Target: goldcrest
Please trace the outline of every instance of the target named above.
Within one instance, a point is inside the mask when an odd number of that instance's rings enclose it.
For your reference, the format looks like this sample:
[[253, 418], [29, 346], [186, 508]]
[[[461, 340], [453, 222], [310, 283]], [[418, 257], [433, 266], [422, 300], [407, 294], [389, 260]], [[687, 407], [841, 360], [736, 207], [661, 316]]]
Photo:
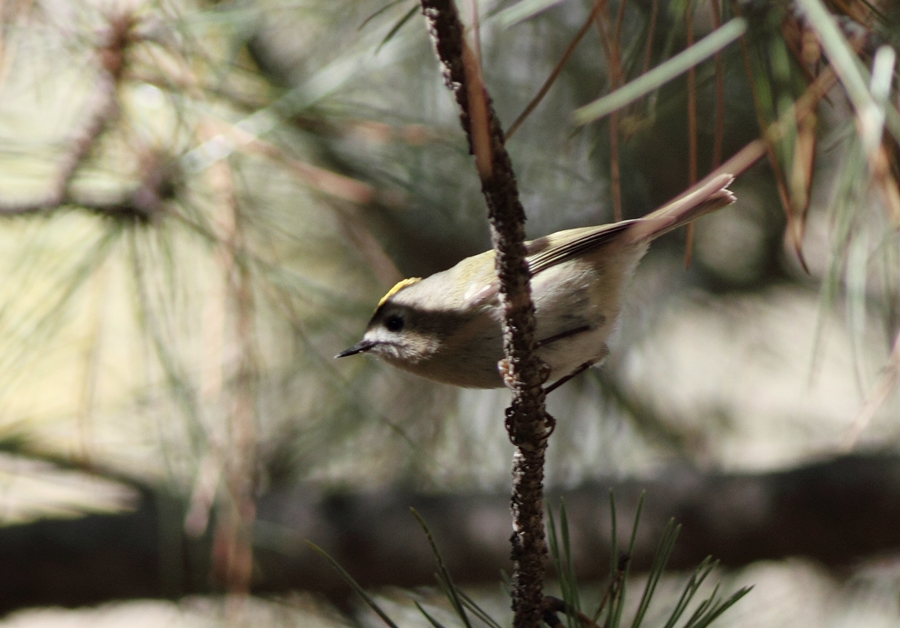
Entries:
[[[734, 177], [723, 173], [692, 193], [677, 199], [642, 218], [598, 226], [565, 230], [525, 243], [536, 322], [536, 349], [539, 357], [550, 368], [547, 382], [562, 381], [602, 360], [608, 352], [606, 343], [619, 313], [623, 292], [652, 239], [734, 202], [734, 195], [727, 189]], [[335, 357], [370, 353], [394, 366], [435, 381], [471, 388], [491, 388], [504, 386], [501, 312], [494, 250], [464, 259], [450, 269], [423, 278], [401, 280], [380, 300], [361, 340]]]

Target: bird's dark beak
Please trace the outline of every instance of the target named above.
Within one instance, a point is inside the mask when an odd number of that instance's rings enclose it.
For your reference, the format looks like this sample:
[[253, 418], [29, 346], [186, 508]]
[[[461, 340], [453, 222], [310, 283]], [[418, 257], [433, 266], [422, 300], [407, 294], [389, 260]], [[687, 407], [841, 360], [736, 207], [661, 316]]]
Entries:
[[351, 347], [341, 352], [334, 357], [337, 358], [341, 358], [365, 352], [372, 348], [375, 344], [372, 340], [363, 339]]

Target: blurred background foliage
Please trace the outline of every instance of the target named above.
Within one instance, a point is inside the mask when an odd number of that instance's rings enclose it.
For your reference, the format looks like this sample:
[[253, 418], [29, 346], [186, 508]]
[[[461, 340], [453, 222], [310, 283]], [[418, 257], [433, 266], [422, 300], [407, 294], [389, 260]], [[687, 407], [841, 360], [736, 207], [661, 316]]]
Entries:
[[[3, 3], [0, 54], [0, 431], [9, 479], [36, 476], [35, 459], [143, 482], [184, 500], [187, 531], [202, 536], [214, 511], [226, 551], [226, 581], [238, 589], [250, 579], [249, 541], [259, 494], [300, 485], [324, 490], [392, 487], [439, 493], [506, 488], [511, 450], [501, 420], [507, 391], [460, 391], [428, 383], [366, 358], [331, 359], [358, 339], [378, 298], [399, 278], [433, 273], [490, 246], [477, 175], [415, 3], [377, 0], [112, 1], [21, 0]], [[674, 464], [737, 472], [781, 469], [856, 449], [895, 452], [900, 434], [900, 401], [894, 391], [900, 369], [900, 206], [897, 201], [897, 72], [890, 59], [869, 83], [874, 58], [896, 48], [900, 14], [894, 2], [829, 5], [842, 38], [824, 53], [801, 7], [811, 5], [748, 0], [727, 5], [638, 0], [602, 5], [544, 98], [509, 141], [532, 237], [577, 226], [642, 215], [685, 189], [781, 118], [780, 136], [762, 162], [740, 173], [733, 187], [739, 202], [697, 224], [687, 270], [683, 233], [656, 242], [638, 272], [607, 362], [550, 396], [550, 411], [559, 421], [549, 449], [548, 484], [569, 487], [594, 477], [658, 475]], [[501, 120], [511, 125], [550, 74], [595, 6], [591, 1], [478, 3], [478, 32], [484, 77]], [[573, 125], [573, 110], [641, 75], [739, 13], [749, 25], [742, 41], [615, 114], [585, 125]], [[74, 513], [130, 508], [135, 496], [98, 485], [76, 498], [9, 489], [7, 522], [20, 522], [62, 509]], [[795, 121], [789, 110], [838, 52], [855, 47], [855, 70], [875, 109], [860, 111], [839, 84], [829, 89], [812, 118]]]

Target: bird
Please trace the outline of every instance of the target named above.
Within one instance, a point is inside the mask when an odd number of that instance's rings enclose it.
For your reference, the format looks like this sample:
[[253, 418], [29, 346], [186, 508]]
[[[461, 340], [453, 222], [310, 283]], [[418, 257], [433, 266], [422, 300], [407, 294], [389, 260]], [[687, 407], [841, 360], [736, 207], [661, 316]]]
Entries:
[[[537, 355], [545, 365], [547, 392], [604, 359], [609, 352], [606, 342], [613, 329], [620, 311], [624, 291], [653, 239], [736, 201], [728, 187], [734, 179], [731, 174], [719, 174], [697, 188], [642, 217], [602, 225], [563, 230], [525, 243], [536, 325], [535, 334]], [[494, 249], [465, 259], [448, 269], [423, 278], [408, 278], [397, 283], [380, 299], [360, 341], [334, 356], [340, 358], [367, 352], [396, 367], [434, 381], [467, 388], [497, 388], [510, 384], [503, 351], [500, 285], [495, 270]]]

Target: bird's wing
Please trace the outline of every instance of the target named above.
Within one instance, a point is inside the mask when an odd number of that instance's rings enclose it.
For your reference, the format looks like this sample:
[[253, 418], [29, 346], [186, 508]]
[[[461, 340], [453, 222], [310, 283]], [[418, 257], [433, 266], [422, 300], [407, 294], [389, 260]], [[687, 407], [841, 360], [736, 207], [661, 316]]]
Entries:
[[547, 238], [540, 238], [527, 244], [529, 252], [534, 251], [528, 258], [529, 269], [533, 276], [550, 267], [582, 255], [589, 250], [610, 243], [637, 221], [627, 220], [619, 222], [595, 227], [589, 227], [573, 229], [554, 234], [552, 245]]

